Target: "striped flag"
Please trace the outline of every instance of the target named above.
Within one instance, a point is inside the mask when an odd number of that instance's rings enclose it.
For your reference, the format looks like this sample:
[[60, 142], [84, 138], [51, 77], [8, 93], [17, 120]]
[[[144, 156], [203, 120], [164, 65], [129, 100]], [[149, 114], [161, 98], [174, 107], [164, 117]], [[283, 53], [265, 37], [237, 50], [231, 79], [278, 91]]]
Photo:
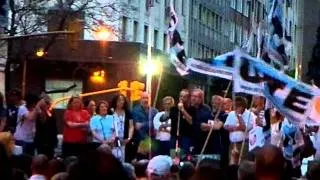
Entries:
[[269, 64], [270, 64], [278, 69], [283, 70], [287, 70], [289, 63], [288, 50], [291, 46], [291, 40], [286, 34], [283, 25], [283, 0], [272, 0], [272, 5], [267, 20], [269, 28], [269, 32], [268, 36], [264, 36], [261, 31], [261, 26], [259, 26], [258, 33], [258, 44], [259, 48], [258, 57], [259, 57]]

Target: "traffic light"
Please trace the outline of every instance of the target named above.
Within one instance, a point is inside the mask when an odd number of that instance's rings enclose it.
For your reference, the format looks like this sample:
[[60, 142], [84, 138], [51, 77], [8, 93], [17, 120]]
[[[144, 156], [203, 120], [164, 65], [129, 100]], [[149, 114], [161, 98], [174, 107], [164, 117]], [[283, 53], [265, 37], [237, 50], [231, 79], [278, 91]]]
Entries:
[[[122, 82], [121, 80], [118, 84], [118, 88], [128, 88], [128, 81], [124, 80]], [[123, 89], [124, 90], [120, 90], [120, 94], [125, 95], [123, 96], [127, 96], [127, 90]]]
[[145, 86], [145, 84], [138, 81], [134, 81], [130, 83], [130, 87], [132, 90], [130, 96], [130, 100], [132, 101], [136, 101], [141, 99], [141, 95], [144, 90]]

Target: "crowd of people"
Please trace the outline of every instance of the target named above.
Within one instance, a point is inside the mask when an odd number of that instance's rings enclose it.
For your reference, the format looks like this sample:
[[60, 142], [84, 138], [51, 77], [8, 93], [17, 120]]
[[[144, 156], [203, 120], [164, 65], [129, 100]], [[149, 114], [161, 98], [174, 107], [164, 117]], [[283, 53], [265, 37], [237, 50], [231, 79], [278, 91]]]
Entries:
[[[217, 95], [213, 95], [208, 106], [204, 101], [204, 92], [200, 89], [182, 89], [177, 100], [170, 96], [162, 98], [159, 110], [149, 105], [149, 96], [146, 92], [142, 93], [140, 102], [132, 107], [125, 96], [121, 94], [114, 95], [110, 102], [102, 100], [96, 102], [88, 99], [84, 102], [82, 98], [75, 96], [70, 98], [63, 116], [62, 141], [62, 153], [59, 153], [59, 133], [56, 120], [50, 107], [52, 102], [49, 96], [45, 94], [38, 95], [27, 94], [23, 100], [18, 90], [12, 90], [5, 97], [0, 93], [0, 179], [29, 179], [33, 180], [58, 179], [162, 179], [200, 180], [205, 179], [249, 180], [253, 179], [264, 180], [290, 179], [295, 178], [320, 179], [320, 163], [316, 162], [309, 166], [307, 175], [303, 178], [300, 170], [302, 159], [311, 156], [319, 160], [320, 148], [320, 131], [318, 127], [307, 127], [294, 124], [288, 119], [280, 114], [275, 108], [267, 107], [264, 97], [253, 97], [251, 107], [246, 96], [236, 96], [234, 100]], [[315, 141], [311, 141], [310, 135], [315, 134]]]

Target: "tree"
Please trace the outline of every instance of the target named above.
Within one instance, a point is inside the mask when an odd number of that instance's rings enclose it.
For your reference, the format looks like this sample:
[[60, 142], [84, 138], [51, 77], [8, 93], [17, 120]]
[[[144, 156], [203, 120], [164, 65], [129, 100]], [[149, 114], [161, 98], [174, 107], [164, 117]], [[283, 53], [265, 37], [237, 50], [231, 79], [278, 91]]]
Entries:
[[[116, 36], [120, 36], [119, 19], [123, 16], [129, 16], [131, 10], [128, 5], [123, 3], [119, 0], [3, 0], [7, 1], [7, 5], [0, 8], [7, 7], [8, 23], [6, 24], [0, 24], [0, 29], [4, 29], [4, 34], [10, 37], [9, 38], [21, 35], [27, 35], [50, 31], [59, 31], [70, 30], [70, 25], [72, 21], [81, 20], [82, 32], [83, 36], [83, 31], [94, 32], [101, 25], [105, 26]], [[12, 51], [12, 45], [13, 41], [11, 39], [7, 40], [0, 40], [0, 47], [6, 47], [8, 53], [1, 53], [10, 55]], [[9, 74], [11, 69], [18, 63], [12, 62], [9, 56], [5, 55], [0, 58], [7, 58], [5, 73]], [[56, 40], [59, 34], [47, 36], [49, 40], [44, 48], [44, 52], [47, 52], [51, 46]], [[27, 45], [27, 40], [24, 44], [20, 49], [16, 59], [20, 60], [19, 65], [26, 59], [26, 54], [23, 47]], [[24, 36], [22, 39], [26, 40], [29, 38]], [[10, 81], [6, 76], [6, 82]]]
[[102, 23], [109, 26], [116, 35], [119, 31], [119, 28], [114, 23], [123, 15], [127, 15], [130, 10], [126, 4], [122, 3], [118, 0], [8, 0], [9, 18], [8, 24], [5, 28], [5, 33], [10, 36], [21, 35], [25, 35], [39, 32], [43, 32], [47, 30], [48, 21], [53, 19], [48, 18], [48, 12], [53, 9], [61, 12], [58, 14], [56, 14], [55, 18], [60, 20], [57, 30], [64, 30], [67, 20], [75, 15], [75, 14], [84, 13], [86, 17], [84, 23], [84, 28], [90, 30], [94, 30], [94, 28]]
[[309, 61], [307, 76], [310, 79], [308, 80], [312, 80], [317, 87], [320, 87], [320, 26], [319, 26], [317, 31], [317, 35], [316, 37], [317, 41], [313, 49], [312, 54], [312, 58], [310, 62]]

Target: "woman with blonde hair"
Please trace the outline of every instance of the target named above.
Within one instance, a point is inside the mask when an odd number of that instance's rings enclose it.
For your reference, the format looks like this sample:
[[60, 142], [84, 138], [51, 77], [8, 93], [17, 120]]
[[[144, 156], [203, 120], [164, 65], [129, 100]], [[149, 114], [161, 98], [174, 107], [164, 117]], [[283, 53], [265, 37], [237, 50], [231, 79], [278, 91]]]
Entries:
[[9, 132], [0, 132], [0, 145], [1, 143], [4, 147], [6, 151], [8, 156], [10, 157], [13, 153], [15, 145], [15, 142], [13, 137], [11, 133]]
[[90, 114], [84, 108], [81, 97], [71, 97], [68, 103], [67, 109], [64, 114], [64, 118], [63, 141], [63, 154], [65, 157], [72, 156], [77, 156], [86, 151], [87, 147], [88, 130], [89, 126]]

